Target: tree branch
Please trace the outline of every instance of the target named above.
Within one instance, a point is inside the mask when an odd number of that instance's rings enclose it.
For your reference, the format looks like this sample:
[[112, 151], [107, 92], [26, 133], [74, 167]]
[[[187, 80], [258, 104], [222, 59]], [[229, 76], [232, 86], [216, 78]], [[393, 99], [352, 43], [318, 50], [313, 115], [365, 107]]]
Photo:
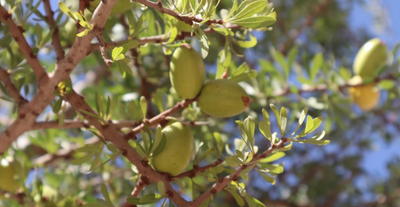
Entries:
[[[159, 173], [154, 170], [148, 165], [147, 161], [144, 161], [141, 157], [130, 145], [127, 140], [125, 140], [122, 133], [118, 131], [112, 123], [108, 123], [104, 125], [94, 118], [85, 114], [82, 114], [89, 122], [91, 125], [95, 126], [108, 142], [109, 141], [114, 144], [120, 151], [122, 155], [128, 159], [128, 161], [135, 165], [141, 174], [148, 176], [149, 180], [154, 183], [158, 183], [160, 181], [165, 184], [165, 188], [169, 198], [174, 201], [175, 204], [179, 206], [187, 206], [188, 202], [184, 199], [173, 189], [167, 176]], [[96, 114], [91, 108], [84, 100], [85, 99], [73, 91], [65, 97], [68, 102], [77, 110], [83, 110], [92, 113]]]
[[13, 20], [11, 15], [1, 4], [0, 7], [0, 17], [3, 24], [5, 27], [8, 23], [10, 27], [9, 30], [11, 35], [18, 44], [20, 50], [23, 54], [31, 67], [32, 68], [36, 78], [37, 82], [38, 82], [44, 79], [48, 79], [48, 78], [47, 74], [37, 58], [36, 54], [34, 54], [30, 46], [23, 35], [24, 30], [21, 26], [17, 26]]
[[[142, 175], [137, 183], [137, 184], [132, 192], [130, 197], [134, 198], [139, 196], [139, 195], [144, 188], [146, 186], [150, 184], [149, 179], [147, 176]], [[134, 207], [136, 206], [127, 202], [122, 206], [125, 207]]]
[[[197, 100], [197, 97], [193, 99], [187, 99], [183, 101], [178, 103], [173, 107], [159, 114], [151, 119], [146, 121], [145, 123], [147, 126], [148, 127], [152, 127], [156, 125], [161, 122], [161, 121], [166, 120], [167, 116], [168, 116], [178, 111], [188, 107], [189, 105]], [[125, 139], [130, 140], [128, 139], [133, 139], [140, 131], [142, 129], [146, 126], [142, 123], [142, 124], [137, 127], [136, 127], [130, 132], [125, 134], [124, 137]]]
[[273, 145], [267, 149], [267, 150], [260, 154], [255, 155], [251, 161], [245, 164], [240, 167], [233, 173], [227, 176], [220, 178], [217, 183], [216, 183], [207, 191], [193, 201], [190, 206], [199, 206], [211, 196], [216, 194], [232, 181], [236, 181], [239, 177], [241, 172], [259, 161], [259, 160], [264, 158], [270, 154], [275, 150], [284, 147], [286, 142], [288, 142], [287, 138], [282, 138], [278, 143]]
[[[150, 43], [160, 43], [167, 42], [171, 36], [162, 34], [162, 35], [153, 36], [149, 37], [145, 37], [138, 39], [139, 43], [139, 45], [142, 45]], [[175, 40], [182, 40], [186, 38], [187, 37], [191, 37], [195, 35], [190, 32], [180, 32], [182, 33], [178, 34]], [[106, 44], [108, 48], [112, 48], [118, 45], [120, 45], [129, 40], [124, 40], [122, 41], [104, 43]], [[90, 46], [90, 51], [94, 51], [99, 49], [100, 43], [95, 43]], [[227, 25], [226, 28], [234, 30], [237, 29], [242, 28], [240, 27], [242, 26], [230, 24], [232, 25]], [[211, 28], [204, 29], [204, 33], [207, 34], [215, 33], [216, 31]]]
[[208, 169], [215, 167], [223, 163], [223, 160], [219, 158], [219, 159], [212, 163], [208, 165], [201, 167], [196, 166], [198, 165], [193, 166], [193, 169], [182, 173], [176, 176], [173, 176], [173, 178], [181, 178], [188, 177], [192, 178], [196, 176], [198, 174], [196, 173], [201, 173], [207, 170]]
[[[173, 10], [163, 7], [161, 1], [155, 2], [154, 2], [147, 0], [133, 0], [135, 1], [146, 6], [157, 10], [161, 12], [162, 13], [167, 14], [174, 17], [179, 20], [191, 25], [194, 23], [192, 22], [196, 22], [200, 23], [204, 21], [205, 19], [194, 17], [196, 16], [185, 16]], [[224, 22], [223, 20], [222, 20], [211, 19], [204, 23], [208, 25], [215, 23], [213, 24], [223, 24]]]
[[50, 80], [37, 59], [33, 54], [29, 46], [16, 25], [13, 21], [10, 21], [11, 17], [5, 9], [4, 7], [0, 6], [0, 17], [3, 24], [10, 22], [10, 30], [14, 38], [17, 42], [21, 43], [20, 47], [28, 61], [28, 62], [33, 64], [31, 66], [35, 72], [35, 76], [39, 76], [38, 81], [38, 91], [34, 98], [23, 108], [19, 109], [18, 118], [5, 130], [0, 135], [0, 155], [4, 153], [9, 147], [20, 135], [29, 130], [34, 123], [36, 119], [48, 105], [54, 97], [53, 91], [57, 87], [58, 83], [68, 78], [70, 74], [78, 63], [87, 55], [88, 49], [92, 40], [102, 29], [108, 17], [113, 5], [115, 4], [117, 0], [109, 0], [106, 7], [102, 2], [97, 8], [94, 13], [92, 19], [92, 23], [94, 27], [87, 35], [76, 39], [76, 40], [65, 58], [57, 62], [54, 70], [50, 75]]
[[57, 57], [57, 60], [59, 60], [63, 59], [65, 54], [63, 48], [62, 48], [60, 39], [59, 34], [59, 29], [57, 25], [55, 24], [54, 17], [53, 18], [54, 13], [51, 8], [50, 0], [43, 0], [44, 9], [46, 13], [48, 23], [50, 27], [51, 31], [54, 30], [52, 36], [52, 44], [56, 53]]
[[5, 88], [10, 95], [18, 105], [18, 107], [22, 107], [25, 104], [29, 102], [23, 97], [22, 96], [14, 85], [11, 81], [9, 77], [9, 73], [4, 69], [0, 67], [0, 81], [3, 82]]

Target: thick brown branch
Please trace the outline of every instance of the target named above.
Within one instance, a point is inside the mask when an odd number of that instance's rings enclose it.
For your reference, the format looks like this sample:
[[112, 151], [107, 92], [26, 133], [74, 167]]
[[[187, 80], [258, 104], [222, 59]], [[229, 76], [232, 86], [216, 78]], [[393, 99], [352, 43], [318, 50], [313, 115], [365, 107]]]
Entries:
[[[169, 183], [168, 177], [155, 171], [149, 166], [147, 162], [143, 160], [141, 156], [131, 147], [127, 140], [123, 139], [123, 134], [117, 130], [113, 124], [108, 124], [104, 125], [94, 118], [85, 114], [82, 114], [89, 122], [91, 125], [95, 126], [98, 131], [103, 135], [106, 140], [112, 142], [120, 151], [123, 156], [130, 162], [135, 165], [140, 173], [147, 176], [151, 182], [155, 183], [162, 182], [165, 184], [165, 188], [168, 193], [169, 191], [169, 198], [174, 201], [175, 204], [179, 206], [187, 206], [188, 202], [179, 195], [172, 187]], [[84, 110], [93, 113], [95, 113], [91, 108], [84, 100], [85, 99], [73, 91], [65, 97], [68, 102], [77, 110]]]
[[9, 77], [9, 73], [7, 71], [0, 67], [0, 81], [4, 83], [3, 84], [5, 88], [10, 95], [18, 105], [20, 107], [25, 104], [29, 102], [23, 97], [22, 96], [14, 85], [11, 81]]
[[[173, 107], [159, 114], [146, 122], [147, 127], [152, 127], [156, 125], [162, 121], [165, 120], [166, 117], [178, 111], [188, 107], [189, 105], [197, 100], [197, 98], [193, 98], [195, 99], [188, 99], [178, 103]], [[146, 126], [143, 124], [139, 125], [141, 126], [136, 127], [130, 132], [125, 134], [124, 137], [126, 140], [133, 139], [140, 131], [140, 130], [144, 128]]]
[[35, 122], [36, 118], [38, 117], [54, 98], [53, 92], [59, 82], [67, 79], [77, 64], [87, 55], [88, 49], [92, 40], [101, 30], [97, 29], [103, 27], [113, 6], [117, 0], [109, 0], [106, 7], [102, 2], [94, 13], [92, 19], [92, 23], [94, 27], [87, 35], [76, 39], [74, 44], [69, 51], [65, 58], [57, 62], [55, 69], [50, 75], [50, 80], [47, 75], [32, 52], [22, 35], [19, 29], [11, 19], [11, 16], [4, 7], [0, 6], [0, 18], [4, 25], [10, 22], [10, 29], [11, 33], [18, 43], [22, 43], [21, 49], [34, 71], [37, 77], [39, 74], [38, 83], [38, 91], [34, 98], [24, 107], [18, 110], [18, 118], [5, 130], [0, 135], [0, 155], [4, 153], [15, 140], [22, 134], [30, 129]]
[[9, 29], [10, 33], [16, 42], [18, 43], [20, 51], [22, 52], [29, 64], [33, 70], [37, 81], [39, 82], [39, 81], [44, 79], [48, 79], [48, 77], [44, 69], [37, 58], [36, 54], [33, 53], [32, 49], [28, 43], [23, 35], [24, 30], [21, 26], [17, 26], [13, 20], [11, 14], [9, 14], [7, 10], [1, 5], [0, 6], [0, 17], [1, 21], [5, 27], [8, 23], [10, 27]]
[[208, 165], [202, 167], [194, 166], [193, 169], [182, 173], [173, 177], [180, 178], [188, 177], [192, 178], [196, 176], [198, 174], [196, 173], [201, 173], [207, 170], [208, 169], [215, 167], [221, 164], [224, 161], [221, 159], [219, 159], [214, 162]]
[[65, 54], [63, 48], [62, 48], [60, 39], [59, 34], [59, 29], [54, 20], [54, 13], [51, 8], [50, 0], [43, 0], [44, 8], [44, 9], [46, 13], [48, 23], [50, 26], [51, 31], [53, 31], [52, 38], [52, 44], [56, 53], [57, 57], [57, 60], [59, 60], [63, 59]]
[[227, 185], [232, 181], [237, 180], [239, 177], [241, 172], [256, 163], [261, 159], [272, 153], [275, 150], [281, 148], [285, 146], [285, 144], [288, 140], [283, 138], [281, 141], [274, 145], [273, 145], [265, 151], [263, 153], [255, 155], [251, 161], [245, 165], [243, 165], [237, 169], [236, 168], [235, 172], [230, 175], [226, 176], [222, 178], [216, 183], [207, 191], [193, 201], [190, 206], [199, 206], [205, 201], [212, 195], [214, 195], [220, 191]]

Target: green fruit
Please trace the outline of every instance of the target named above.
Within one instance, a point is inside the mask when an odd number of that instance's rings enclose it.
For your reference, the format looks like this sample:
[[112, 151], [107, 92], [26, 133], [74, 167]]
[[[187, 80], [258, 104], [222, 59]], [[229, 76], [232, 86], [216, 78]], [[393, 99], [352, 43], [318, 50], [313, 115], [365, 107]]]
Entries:
[[176, 122], [164, 128], [162, 131], [166, 138], [166, 143], [164, 149], [158, 154], [151, 159], [151, 163], [156, 170], [160, 172], [168, 173], [173, 176], [175, 176], [183, 172], [189, 163], [194, 149], [194, 139], [189, 128], [183, 125], [179, 122]]
[[17, 173], [15, 167], [11, 162], [9, 165], [5, 166], [0, 165], [0, 176], [1, 180], [0, 185], [0, 189], [4, 190], [11, 193], [13, 192], [19, 188], [19, 185], [16, 179], [15, 180], [15, 176]]
[[172, 85], [176, 91], [182, 98], [187, 99], [191, 99], [196, 97], [199, 93], [204, 83], [206, 75], [205, 68], [203, 61], [199, 54], [187, 44], [183, 44], [183, 45], [176, 49], [172, 55], [172, 59], [170, 63], [170, 80]]
[[191, 32], [192, 30], [192, 26], [182, 21], [178, 21], [176, 25], [176, 26], [179, 31], [187, 32]]
[[374, 78], [381, 67], [382, 68], [386, 63], [387, 61], [387, 48], [384, 42], [377, 38], [370, 40], [364, 44], [358, 52], [355, 59], [354, 63], [353, 68], [355, 75], [359, 75], [363, 78], [369, 77], [370, 78]]
[[202, 90], [198, 100], [198, 104], [201, 110], [205, 113], [211, 116], [216, 117], [229, 117], [237, 115], [243, 112], [249, 105], [250, 99], [248, 95], [245, 91], [239, 84], [232, 80], [226, 79], [218, 79], [207, 82], [204, 86]]
[[[110, 13], [110, 16], [113, 16], [119, 14], [124, 13], [134, 7], [134, 4], [129, 0], [118, 0], [115, 4]], [[88, 10], [92, 12], [96, 9], [99, 4], [101, 0], [90, 0]]]

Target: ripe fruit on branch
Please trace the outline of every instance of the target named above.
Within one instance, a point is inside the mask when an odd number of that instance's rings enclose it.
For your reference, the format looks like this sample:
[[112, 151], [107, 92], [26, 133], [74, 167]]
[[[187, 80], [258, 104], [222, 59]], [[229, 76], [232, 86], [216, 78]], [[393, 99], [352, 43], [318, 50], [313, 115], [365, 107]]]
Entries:
[[[353, 100], [361, 109], [365, 111], [373, 109], [378, 103], [380, 95], [380, 90], [375, 87], [376, 83], [370, 83], [370, 84], [358, 86], [351, 87], [349, 88], [349, 92]], [[361, 84], [363, 79], [359, 76], [355, 76], [350, 80], [350, 84], [354, 85]]]
[[199, 93], [204, 83], [206, 75], [205, 68], [203, 61], [199, 54], [192, 48], [187, 44], [183, 44], [174, 51], [170, 65], [170, 80], [172, 85], [176, 91], [182, 98], [187, 99], [191, 99], [196, 97]]
[[[114, 5], [110, 13], [110, 17], [111, 16], [119, 14], [124, 13], [134, 7], [134, 4], [129, 0], [118, 0]], [[101, 0], [89, 0], [89, 5], [88, 10], [92, 12], [96, 9], [99, 4]]]
[[0, 189], [11, 193], [18, 189], [19, 186], [17, 181], [14, 176], [18, 173], [17, 172], [13, 163], [9, 163], [8, 165], [4, 165], [4, 166], [0, 164]]
[[250, 99], [248, 95], [242, 87], [236, 82], [232, 80], [226, 79], [218, 79], [207, 82], [204, 86], [199, 97], [198, 103], [201, 110], [207, 114], [214, 117], [230, 117], [239, 114], [245, 110], [249, 105]]
[[354, 73], [355, 75], [359, 75], [363, 78], [369, 77], [370, 78], [374, 78], [381, 67], [382, 68], [386, 63], [387, 61], [387, 48], [384, 42], [377, 38], [370, 40], [363, 45], [358, 52], [355, 59], [353, 67]]
[[151, 163], [156, 170], [160, 172], [168, 173], [173, 176], [175, 176], [183, 172], [189, 163], [194, 149], [194, 139], [189, 128], [178, 121], [168, 126], [163, 129], [162, 132], [166, 137], [166, 143], [164, 149], [160, 153], [155, 156], [151, 158]]

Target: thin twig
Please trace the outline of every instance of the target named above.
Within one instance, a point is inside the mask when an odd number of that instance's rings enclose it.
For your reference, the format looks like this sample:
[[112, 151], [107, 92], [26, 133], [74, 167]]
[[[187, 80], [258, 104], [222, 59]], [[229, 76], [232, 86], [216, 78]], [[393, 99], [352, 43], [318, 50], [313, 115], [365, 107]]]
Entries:
[[110, 59], [107, 54], [105, 49], [106, 47], [106, 43], [104, 42], [102, 34], [99, 34], [96, 36], [99, 42], [99, 46], [101, 53], [102, 56], [106, 65], [108, 66], [106, 67], [110, 67], [113, 62], [114, 61]]
[[[137, 167], [139, 172], [144, 175], [148, 176], [149, 180], [154, 183], [163, 182], [165, 186], [166, 192], [168, 196], [176, 205], [181, 206], [187, 206], [188, 202], [184, 199], [174, 190], [170, 184], [167, 176], [163, 174], [157, 172], [149, 166], [148, 162], [143, 160], [143, 159], [131, 146], [128, 141], [123, 138], [123, 134], [118, 130], [117, 130], [113, 124], [109, 123], [103, 124], [99, 122], [96, 118], [89, 116], [85, 114], [82, 114], [89, 122], [92, 125], [99, 131], [106, 140], [112, 142], [119, 150], [123, 156], [127, 158], [127, 160]], [[96, 114], [92, 108], [87, 104], [81, 96], [72, 91], [71, 93], [65, 96], [66, 100], [77, 110], [83, 110], [92, 113]]]
[[[146, 186], [150, 184], [149, 179], [147, 176], [143, 175], [141, 175], [139, 180], [138, 180], [137, 184], [132, 192], [130, 197], [134, 198], [139, 196], [139, 195], [145, 187]], [[122, 206], [125, 207], [134, 207], [136, 206], [127, 202]]]
[[[171, 36], [167, 35], [167, 36], [163, 34], [164, 35], [158, 35], [149, 37], [145, 37], [138, 39], [139, 43], [139, 45], [144, 45], [150, 43], [160, 43], [167, 42]], [[182, 33], [178, 34], [175, 40], [182, 40], [186, 38], [187, 37], [191, 37], [195, 35], [194, 33], [188, 32], [180, 32]], [[129, 40], [121, 40], [123, 41], [114, 42], [110, 42], [106, 43], [107, 47], [110, 48], [120, 45], [124, 43]], [[95, 43], [90, 46], [90, 51], [94, 51], [99, 49], [99, 43]], [[235, 25], [227, 25], [226, 28], [234, 30], [237, 29], [241, 28], [241, 26]], [[211, 28], [204, 29], [204, 33], [207, 34], [215, 33], [216, 31]]]
[[156, 125], [166, 119], [167, 117], [168, 116], [178, 111], [188, 107], [189, 105], [197, 100], [197, 98], [193, 98], [195, 99], [187, 99], [183, 101], [178, 103], [173, 107], [161, 113], [137, 127], [136, 127], [130, 132], [125, 134], [124, 137], [127, 140], [135, 138], [135, 137], [140, 131], [140, 130], [144, 128], [146, 123], [147, 128], [148, 127], [151, 127]]
[[256, 163], [261, 159], [264, 158], [270, 154], [275, 150], [284, 147], [286, 142], [288, 142], [288, 140], [284, 138], [282, 138], [278, 143], [273, 145], [265, 151], [263, 153], [255, 155], [252, 160], [244, 165], [243, 165], [235, 170], [235, 172], [227, 176], [220, 178], [217, 183], [216, 183], [208, 190], [193, 201], [190, 206], [199, 206], [211, 196], [216, 194], [232, 181], [236, 181], [239, 177], [241, 172]]
[[219, 158], [219, 159], [212, 163], [208, 165], [202, 167], [194, 166], [193, 165], [193, 169], [182, 173], [176, 176], [173, 176], [173, 178], [181, 178], [188, 177], [192, 178], [196, 176], [199, 173], [201, 173], [207, 170], [208, 169], [215, 167], [223, 163], [223, 160]]
[[54, 30], [52, 36], [52, 44], [56, 53], [57, 57], [57, 60], [59, 60], [63, 59], [65, 54], [63, 48], [62, 48], [60, 39], [59, 34], [59, 29], [54, 20], [54, 13], [51, 8], [50, 0], [43, 0], [44, 9], [46, 13], [48, 24], [50, 25], [50, 29], [53, 30]]
[[[162, 6], [162, 5], [161, 1], [155, 2], [154, 2], [147, 0], [133, 0], [135, 1], [146, 6], [157, 10], [165, 14], [171, 15], [172, 16], [179, 20], [191, 25], [194, 23], [192, 22], [196, 22], [200, 23], [204, 21], [205, 19], [194, 17], [196, 16], [185, 16], [175, 11]], [[224, 22], [223, 20], [211, 19], [204, 23], [208, 25], [213, 24], [223, 24]]]
[[9, 31], [11, 35], [18, 44], [19, 46], [19, 50], [21, 51], [31, 67], [32, 68], [36, 78], [37, 82], [41, 81], [48, 78], [47, 74], [44, 69], [41, 65], [36, 55], [36, 54], [33, 53], [32, 49], [26, 40], [23, 34], [24, 30], [21, 26], [17, 26], [13, 20], [11, 15], [1, 4], [0, 7], [0, 17], [1, 21], [5, 27], [8, 23], [9, 25]]
[[3, 82], [5, 88], [10, 95], [18, 105], [18, 107], [23, 107], [21, 106], [27, 103], [29, 102], [23, 97], [22, 96], [14, 85], [11, 81], [9, 77], [9, 73], [7, 71], [0, 67], [0, 81]]

